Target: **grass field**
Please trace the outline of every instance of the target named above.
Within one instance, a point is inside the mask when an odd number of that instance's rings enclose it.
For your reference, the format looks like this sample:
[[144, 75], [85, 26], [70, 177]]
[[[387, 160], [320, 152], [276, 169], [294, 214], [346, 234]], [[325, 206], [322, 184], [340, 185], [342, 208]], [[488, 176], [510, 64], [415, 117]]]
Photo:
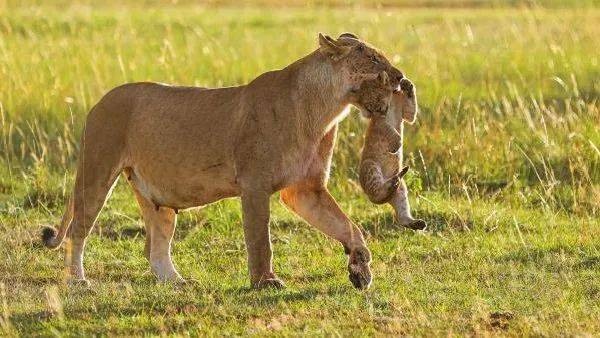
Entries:
[[[595, 1], [506, 2], [503, 6], [482, 7], [479, 1], [418, 1], [409, 3], [399, 0], [381, 8], [359, 6], [263, 7], [200, 6], [187, 2], [165, 5], [154, 1], [125, 5], [114, 2], [93, 9], [86, 3], [32, 1], [29, 5], [0, 2], [0, 335], [128, 335], [139, 334], [246, 335], [466, 335], [551, 336], [600, 334], [600, 11]], [[373, 256], [374, 285], [365, 293], [354, 290], [348, 280], [342, 248], [286, 211], [274, 195], [272, 225], [276, 270], [288, 286], [282, 290], [252, 291], [249, 287], [238, 200], [221, 201], [202, 210], [180, 213], [173, 260], [184, 276], [197, 282], [182, 287], [156, 284], [142, 253], [144, 233], [141, 218], [129, 188], [121, 181], [101, 215], [86, 252], [86, 268], [93, 287], [67, 287], [61, 272], [62, 253], [39, 248], [39, 224], [58, 224], [72, 185], [79, 137], [87, 111], [107, 90], [123, 82], [146, 80], [192, 85], [217, 86], [241, 84], [266, 71], [285, 66], [315, 49], [319, 30], [333, 35], [350, 30], [378, 47], [417, 84], [421, 108], [418, 124], [405, 128], [405, 155], [413, 170], [408, 179], [415, 213], [429, 222], [429, 231], [418, 233], [394, 227], [390, 208], [371, 205], [358, 188], [356, 169], [366, 123], [355, 113], [342, 122], [329, 187], [344, 209], [365, 231]]]

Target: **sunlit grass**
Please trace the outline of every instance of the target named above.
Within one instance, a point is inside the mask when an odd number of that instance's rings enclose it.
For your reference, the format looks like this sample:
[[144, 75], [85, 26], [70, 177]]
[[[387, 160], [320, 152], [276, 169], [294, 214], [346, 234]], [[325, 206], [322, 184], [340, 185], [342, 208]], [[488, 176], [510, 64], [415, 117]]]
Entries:
[[[598, 332], [600, 286], [598, 240], [600, 233], [600, 67], [598, 58], [600, 10], [589, 6], [549, 10], [537, 6], [490, 8], [307, 7], [277, 8], [199, 6], [184, 2], [174, 5], [111, 4], [93, 9], [83, 3], [22, 6], [0, 4], [0, 258], [0, 333], [62, 332], [131, 334], [149, 331], [154, 333], [241, 334], [266, 332], [333, 334], [363, 329], [368, 333], [429, 335], [447, 333], [466, 334], [553, 335]], [[413, 169], [409, 178], [416, 213], [430, 222], [430, 232], [418, 235], [392, 227], [391, 210], [367, 203], [356, 183], [356, 171], [365, 123], [354, 113], [341, 124], [330, 187], [346, 212], [367, 231], [374, 256], [375, 286], [369, 293], [354, 292], [346, 279], [341, 248], [296, 219], [274, 200], [273, 228], [276, 268], [289, 285], [288, 291], [249, 292], [238, 202], [232, 199], [180, 216], [174, 259], [184, 275], [195, 278], [199, 284], [182, 289], [155, 285], [142, 255], [143, 235], [139, 213], [128, 188], [121, 183], [100, 218], [87, 255], [88, 272], [98, 284], [91, 290], [68, 289], [61, 285], [59, 254], [37, 249], [39, 224], [59, 222], [65, 198], [71, 191], [79, 137], [86, 113], [108, 89], [125, 82], [146, 80], [203, 86], [224, 86], [244, 83], [267, 70], [281, 68], [315, 49], [319, 30], [334, 35], [350, 30], [383, 50], [417, 85], [421, 108], [418, 124], [405, 127], [405, 157]]]

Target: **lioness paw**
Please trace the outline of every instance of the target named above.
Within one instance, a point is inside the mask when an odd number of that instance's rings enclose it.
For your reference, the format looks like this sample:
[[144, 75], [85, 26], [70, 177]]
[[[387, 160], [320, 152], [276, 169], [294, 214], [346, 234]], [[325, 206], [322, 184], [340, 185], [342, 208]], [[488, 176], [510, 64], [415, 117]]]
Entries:
[[281, 289], [285, 287], [285, 285], [283, 281], [278, 278], [269, 278], [261, 280], [260, 280], [252, 286], [256, 289], [263, 289], [268, 288]]
[[91, 282], [87, 279], [71, 278], [70, 277], [67, 281], [67, 283], [69, 287], [80, 287], [87, 288], [91, 286]]
[[349, 279], [355, 288], [362, 290], [367, 289], [370, 285], [372, 281], [372, 277], [369, 265], [371, 261], [371, 256], [370, 252], [366, 247], [362, 247], [350, 251], [349, 258], [348, 270], [349, 274]]

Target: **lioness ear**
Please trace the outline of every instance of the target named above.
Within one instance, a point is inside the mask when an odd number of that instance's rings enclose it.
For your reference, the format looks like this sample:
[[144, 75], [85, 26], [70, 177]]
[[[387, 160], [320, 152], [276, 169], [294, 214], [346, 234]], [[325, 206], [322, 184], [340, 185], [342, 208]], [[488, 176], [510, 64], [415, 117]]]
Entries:
[[339, 45], [337, 42], [330, 37], [321, 33], [318, 34], [319, 39], [320, 51], [324, 54], [330, 57], [335, 60], [339, 60], [342, 57], [351, 50], [347, 47]]
[[351, 38], [359, 40], [358, 36], [352, 33], [348, 32], [345, 32], [341, 34], [338, 38], [338, 39], [341, 38]]

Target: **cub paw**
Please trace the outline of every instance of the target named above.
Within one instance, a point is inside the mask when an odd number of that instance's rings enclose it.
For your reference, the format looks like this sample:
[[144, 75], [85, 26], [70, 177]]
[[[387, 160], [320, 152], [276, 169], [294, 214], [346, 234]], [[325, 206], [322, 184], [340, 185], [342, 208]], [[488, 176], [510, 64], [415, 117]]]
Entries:
[[407, 227], [414, 230], [425, 230], [427, 227], [427, 225], [425, 221], [420, 219], [417, 219], [407, 225], [405, 226]]
[[401, 226], [414, 230], [424, 230], [427, 228], [427, 224], [424, 220], [420, 219], [411, 219], [400, 223]]

